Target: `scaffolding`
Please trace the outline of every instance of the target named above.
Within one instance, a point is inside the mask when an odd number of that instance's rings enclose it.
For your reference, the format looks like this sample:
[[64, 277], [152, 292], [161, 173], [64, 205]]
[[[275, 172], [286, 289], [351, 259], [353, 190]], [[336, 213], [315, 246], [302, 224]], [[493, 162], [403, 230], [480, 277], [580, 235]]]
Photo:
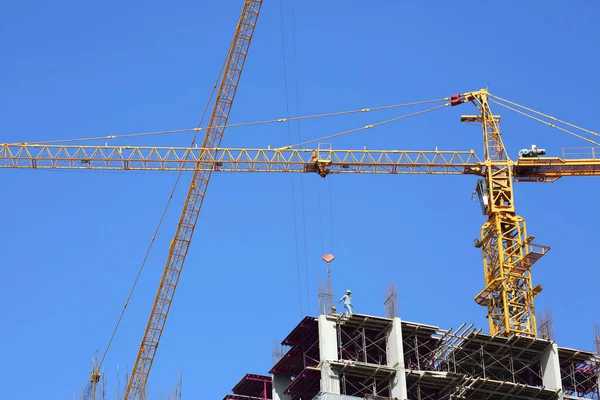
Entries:
[[595, 353], [565, 348], [559, 348], [560, 371], [563, 389], [566, 395], [580, 398], [597, 400], [600, 398], [599, 385], [600, 359]]
[[340, 318], [337, 320], [338, 350], [338, 356], [340, 360], [345, 360], [378, 365], [386, 365], [387, 361], [386, 354], [387, 338], [386, 334], [391, 325], [390, 321], [381, 322], [382, 320], [360, 314], [353, 314], [351, 318], [345, 319]]
[[[553, 340], [520, 336], [507, 337], [485, 334], [471, 324], [464, 323], [455, 329], [442, 329], [436, 326], [399, 320], [394, 318], [372, 316], [355, 313], [350, 317], [337, 314], [317, 318], [305, 317], [275, 349], [274, 365], [269, 374], [287, 377], [289, 383], [283, 392], [289, 400], [324, 400], [389, 399], [399, 394], [399, 387], [405, 388], [407, 398], [413, 400], [531, 400], [582, 399], [599, 400], [600, 357], [590, 351], [576, 350], [557, 346]], [[328, 349], [334, 351], [321, 361], [320, 333], [327, 342]], [[386, 306], [391, 303], [395, 289], [391, 284], [386, 299]], [[403, 374], [405, 382], [399, 386], [398, 374]], [[323, 392], [324, 388], [334, 389], [337, 394]], [[544, 327], [547, 337], [552, 337], [552, 331]], [[237, 395], [226, 400], [241, 400]], [[321, 379], [328, 379], [324, 387]], [[547, 371], [553, 365], [556, 370]]]
[[341, 394], [356, 397], [371, 396], [388, 397], [391, 391], [390, 381], [396, 372], [394, 368], [387, 366], [387, 349], [388, 333], [391, 326], [391, 320], [359, 314], [353, 314], [352, 316], [343, 318], [339, 316], [336, 321], [338, 361], [331, 363], [333, 369], [339, 376]]

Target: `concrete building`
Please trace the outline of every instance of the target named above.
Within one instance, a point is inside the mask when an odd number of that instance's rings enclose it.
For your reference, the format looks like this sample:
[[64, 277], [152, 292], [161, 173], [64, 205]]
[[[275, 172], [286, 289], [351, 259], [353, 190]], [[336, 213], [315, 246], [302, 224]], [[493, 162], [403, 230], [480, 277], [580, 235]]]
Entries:
[[322, 315], [318, 317], [305, 317], [281, 343], [288, 349], [275, 363], [267, 375], [246, 375], [224, 400], [346, 400], [369, 399], [430, 400], [473, 399], [477, 400], [530, 399], [552, 400], [557, 399], [600, 399], [599, 386], [599, 374], [600, 358], [592, 352], [559, 347], [554, 341], [524, 337], [494, 337], [464, 324], [457, 329], [442, 329], [436, 326], [404, 321], [399, 318], [387, 318], [354, 313], [350, 318], [334, 315]]

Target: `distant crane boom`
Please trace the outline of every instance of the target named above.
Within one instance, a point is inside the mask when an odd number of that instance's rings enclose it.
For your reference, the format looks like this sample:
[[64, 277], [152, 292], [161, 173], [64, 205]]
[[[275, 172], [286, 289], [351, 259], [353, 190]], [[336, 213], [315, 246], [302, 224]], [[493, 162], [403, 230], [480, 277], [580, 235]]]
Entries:
[[[133, 370], [125, 392], [125, 400], [142, 399], [144, 390], [175, 292], [186, 257], [211, 175], [212, 169], [200, 158], [197, 162], [177, 229], [171, 244], [166, 264]], [[239, 20], [225, 66], [209, 124], [202, 147], [210, 149], [210, 158], [217, 158], [217, 149], [220, 145], [241, 75], [262, 4], [262, 0], [245, 0], [241, 16]]]

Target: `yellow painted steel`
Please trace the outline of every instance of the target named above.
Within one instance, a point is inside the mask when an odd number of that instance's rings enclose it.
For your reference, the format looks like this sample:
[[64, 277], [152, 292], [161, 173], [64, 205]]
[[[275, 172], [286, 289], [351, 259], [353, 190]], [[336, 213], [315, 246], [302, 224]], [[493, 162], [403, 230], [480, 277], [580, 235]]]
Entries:
[[[146, 384], [177, 286], [201, 208], [212, 171], [201, 157], [197, 162], [184, 206], [175, 235], [171, 243], [168, 257], [157, 293], [125, 394], [125, 399], [143, 399]], [[211, 116], [209, 126], [216, 127], [207, 129], [202, 148], [210, 148], [211, 158], [216, 158], [218, 153], [215, 149], [219, 147], [229, 115], [262, 4], [262, 0], [245, 0], [243, 8], [228, 55]]]
[[475, 244], [482, 249], [485, 288], [475, 296], [475, 302], [488, 308], [488, 321], [491, 334], [504, 336], [521, 335], [535, 337], [537, 333], [535, 315], [534, 296], [541, 291], [541, 287], [534, 291], [530, 267], [550, 249], [545, 246], [533, 245], [527, 234], [525, 220], [515, 213], [513, 185], [513, 162], [507, 154], [498, 125], [499, 119], [493, 115], [489, 106], [487, 89], [465, 94], [466, 99], [473, 102], [480, 111], [479, 120], [482, 124], [484, 147], [485, 171], [485, 181], [487, 188], [487, 208], [488, 219], [481, 228], [481, 239]]
[[[31, 169], [112, 170], [147, 171], [195, 171], [199, 160], [203, 159], [203, 168], [212, 168], [214, 172], [322, 172], [329, 174], [364, 173], [369, 174], [465, 174], [483, 175], [487, 166], [474, 151], [406, 150], [372, 150], [362, 149], [344, 150], [330, 149], [326, 150], [312, 149], [259, 149], [225, 148], [208, 149], [180, 147], [118, 146], [86, 146], [42, 145], [22, 143], [18, 144], [0, 144], [0, 168]], [[590, 153], [588, 158], [573, 159], [552, 157], [526, 158], [507, 162], [512, 167], [514, 182], [552, 182], [564, 176], [600, 176], [600, 151], [596, 156]]]
[[572, 159], [544, 157], [534, 158], [523, 158], [518, 160], [513, 167], [514, 179], [518, 182], [553, 182], [562, 177], [569, 176], [600, 176], [600, 158], [592, 155], [591, 158]]
[[226, 148], [208, 149], [198, 148], [91, 146], [59, 146], [20, 144], [0, 145], [0, 168], [110, 170], [153, 171], [177, 171], [181, 170], [194, 171], [198, 166], [198, 161], [202, 159], [201, 168], [222, 172], [298, 172], [302, 173], [315, 172], [322, 175], [351, 173], [390, 174], [480, 174], [482, 163], [473, 150], [466, 151], [378, 150], [290, 149], [244, 149]]
[[[461, 102], [472, 102], [481, 113], [461, 117], [462, 122], [481, 123], [484, 143], [483, 161], [472, 151], [368, 150], [336, 150], [329, 148], [305, 149], [283, 148], [251, 149], [218, 147], [235, 88], [230, 84], [225, 90], [225, 105], [218, 99], [212, 122], [202, 148], [167, 147], [44, 145], [22, 143], [0, 144], [0, 168], [37, 169], [160, 171], [194, 171], [194, 176], [176, 236], [172, 243], [168, 261], [130, 383], [131, 391], [127, 398], [138, 398], [143, 390], [197, 219], [211, 172], [277, 172], [316, 173], [322, 176], [333, 174], [411, 174], [476, 175], [484, 178], [486, 189], [485, 212], [488, 218], [481, 228], [481, 236], [475, 245], [482, 250], [485, 288], [474, 298], [478, 304], [487, 307], [490, 333], [503, 336], [522, 335], [535, 337], [537, 333], [535, 315], [534, 299], [542, 290], [540, 284], [534, 287], [530, 269], [550, 248], [532, 243], [535, 237], [527, 235], [526, 221], [515, 212], [513, 182], [552, 182], [564, 176], [600, 176], [600, 149], [594, 148], [567, 153], [560, 157], [540, 157], [511, 160], [504, 146], [498, 125], [501, 117], [492, 114], [486, 90], [465, 93]], [[240, 68], [234, 75], [239, 79]]]

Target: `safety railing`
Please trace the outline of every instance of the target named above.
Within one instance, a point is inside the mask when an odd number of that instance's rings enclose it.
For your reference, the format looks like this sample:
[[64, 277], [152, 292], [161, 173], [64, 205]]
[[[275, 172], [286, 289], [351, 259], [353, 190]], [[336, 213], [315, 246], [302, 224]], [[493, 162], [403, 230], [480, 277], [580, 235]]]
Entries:
[[562, 148], [562, 159], [600, 159], [600, 147], [572, 147], [568, 148]]

